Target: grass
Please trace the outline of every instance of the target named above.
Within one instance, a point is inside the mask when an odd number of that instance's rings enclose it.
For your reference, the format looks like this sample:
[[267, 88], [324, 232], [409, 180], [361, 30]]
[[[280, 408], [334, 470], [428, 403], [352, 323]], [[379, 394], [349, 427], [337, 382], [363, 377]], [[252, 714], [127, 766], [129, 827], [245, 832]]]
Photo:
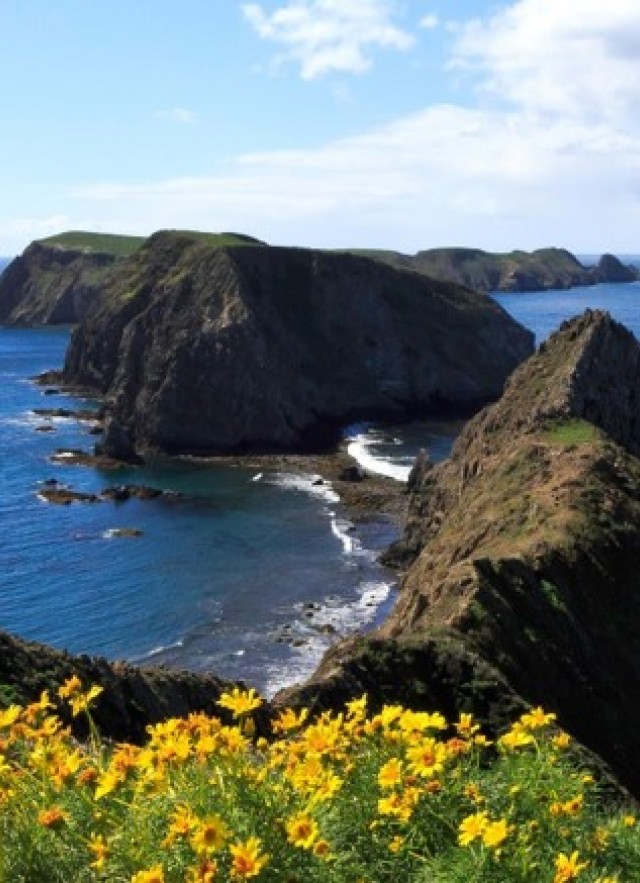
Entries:
[[538, 708], [524, 714], [492, 745], [468, 713], [448, 724], [439, 713], [414, 712], [393, 704], [369, 715], [365, 698], [350, 702], [343, 711], [309, 721], [306, 711], [285, 710], [272, 723], [272, 738], [255, 738], [252, 713], [262, 703], [253, 690], [222, 694], [218, 704], [235, 717], [233, 727], [199, 713], [151, 726], [146, 746], [105, 744], [92, 725], [91, 704], [101, 700], [99, 687], [86, 688], [74, 676], [57, 691], [75, 715], [87, 715], [92, 733], [87, 745], [75, 742], [56, 716], [48, 693], [27, 708], [13, 704], [0, 713], [0, 880], [4, 883], [208, 883], [253, 880], [269, 883], [457, 883], [629, 883], [640, 879], [640, 829], [632, 807], [607, 805], [591, 772], [578, 764], [570, 749], [571, 737], [554, 727], [553, 716]]
[[555, 424], [546, 431], [543, 436], [544, 440], [552, 444], [564, 446], [570, 446], [596, 442], [601, 438], [600, 431], [594, 425], [583, 420], [577, 419], [568, 419]]
[[143, 237], [81, 231], [70, 231], [40, 240], [44, 244], [66, 249], [81, 250], [91, 252], [111, 254], [117, 257], [126, 257], [137, 251], [145, 240]]

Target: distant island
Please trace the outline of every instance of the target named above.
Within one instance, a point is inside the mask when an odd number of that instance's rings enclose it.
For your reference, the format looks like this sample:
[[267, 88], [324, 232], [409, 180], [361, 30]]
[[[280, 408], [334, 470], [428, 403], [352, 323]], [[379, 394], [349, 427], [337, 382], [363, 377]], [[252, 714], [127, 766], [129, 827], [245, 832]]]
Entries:
[[615, 255], [603, 254], [594, 266], [585, 266], [569, 251], [559, 248], [544, 248], [532, 252], [514, 251], [507, 253], [493, 253], [471, 248], [439, 248], [419, 252], [412, 256], [393, 251], [360, 249], [349, 251], [381, 261], [402, 269], [412, 270], [440, 279], [451, 281], [479, 291], [519, 292], [569, 288], [606, 282], [613, 283], [632, 282], [640, 279], [640, 272], [636, 267], [623, 264]]
[[[75, 324], [91, 311], [120, 264], [133, 256], [148, 239], [143, 237], [80, 231], [70, 231], [33, 242], [20, 256], [13, 259], [0, 258], [0, 324], [17, 325], [52, 324]], [[640, 269], [608, 253], [584, 263], [566, 249], [546, 248], [529, 252], [516, 250], [508, 253], [493, 253], [471, 248], [437, 248], [408, 255], [397, 251], [373, 249], [339, 249], [326, 253], [346, 253], [374, 260], [400, 270], [413, 271], [431, 278], [454, 283], [481, 292], [518, 292], [568, 288], [605, 282], [618, 283], [632, 282], [640, 279]], [[203, 240], [222, 245], [260, 245], [268, 249], [267, 244], [241, 233], [189, 233]]]

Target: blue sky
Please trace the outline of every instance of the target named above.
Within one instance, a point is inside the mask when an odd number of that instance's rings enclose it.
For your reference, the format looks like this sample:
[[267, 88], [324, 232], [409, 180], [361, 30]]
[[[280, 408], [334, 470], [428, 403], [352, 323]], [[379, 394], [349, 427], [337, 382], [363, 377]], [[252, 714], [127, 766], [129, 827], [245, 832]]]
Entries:
[[639, 252], [640, 128], [640, 6], [636, 0], [518, 0], [494, 3], [477, 0], [191, 0], [0, 0], [2, 131], [0, 142], [0, 254], [16, 254], [34, 239], [70, 228], [146, 234], [165, 227], [242, 231], [281, 245], [388, 247], [408, 252], [444, 245], [469, 245], [495, 250], [563, 245], [577, 252]]

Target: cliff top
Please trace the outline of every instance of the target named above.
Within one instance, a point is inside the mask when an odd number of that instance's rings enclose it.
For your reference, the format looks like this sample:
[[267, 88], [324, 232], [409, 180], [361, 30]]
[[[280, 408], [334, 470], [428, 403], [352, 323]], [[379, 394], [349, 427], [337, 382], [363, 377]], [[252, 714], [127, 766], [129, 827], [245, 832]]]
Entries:
[[145, 241], [144, 237], [82, 231], [68, 231], [53, 236], [38, 240], [40, 244], [60, 249], [112, 255], [116, 257], [126, 257], [135, 252]]

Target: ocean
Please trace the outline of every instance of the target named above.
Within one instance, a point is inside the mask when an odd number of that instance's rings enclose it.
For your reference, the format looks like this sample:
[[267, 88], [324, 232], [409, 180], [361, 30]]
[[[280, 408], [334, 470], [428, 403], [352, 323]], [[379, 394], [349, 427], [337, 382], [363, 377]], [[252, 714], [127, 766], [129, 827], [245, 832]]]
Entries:
[[[394, 576], [376, 563], [377, 554], [397, 536], [393, 523], [383, 520], [352, 524], [331, 487], [313, 484], [316, 476], [162, 460], [114, 472], [51, 462], [56, 449], [92, 448], [91, 423], [36, 415], [35, 408], [89, 408], [98, 404], [60, 394], [47, 395], [29, 379], [43, 370], [61, 367], [70, 332], [68, 328], [0, 329], [0, 629], [74, 652], [144, 663], [153, 662], [245, 680], [268, 695], [309, 675], [336, 636], [373, 627], [386, 616], [394, 600]], [[541, 340], [566, 318], [588, 308], [605, 308], [640, 336], [640, 283], [527, 294], [499, 294], [495, 298]], [[404, 426], [360, 425], [346, 429], [350, 452], [362, 465], [403, 481], [418, 450], [425, 447], [435, 461], [447, 456], [459, 426], [442, 422], [422, 422]], [[50, 478], [89, 493], [122, 483], [137, 483], [180, 492], [180, 497], [53, 506], [38, 495]], [[140, 537], [116, 537], [113, 531], [133, 527], [143, 532]]]

